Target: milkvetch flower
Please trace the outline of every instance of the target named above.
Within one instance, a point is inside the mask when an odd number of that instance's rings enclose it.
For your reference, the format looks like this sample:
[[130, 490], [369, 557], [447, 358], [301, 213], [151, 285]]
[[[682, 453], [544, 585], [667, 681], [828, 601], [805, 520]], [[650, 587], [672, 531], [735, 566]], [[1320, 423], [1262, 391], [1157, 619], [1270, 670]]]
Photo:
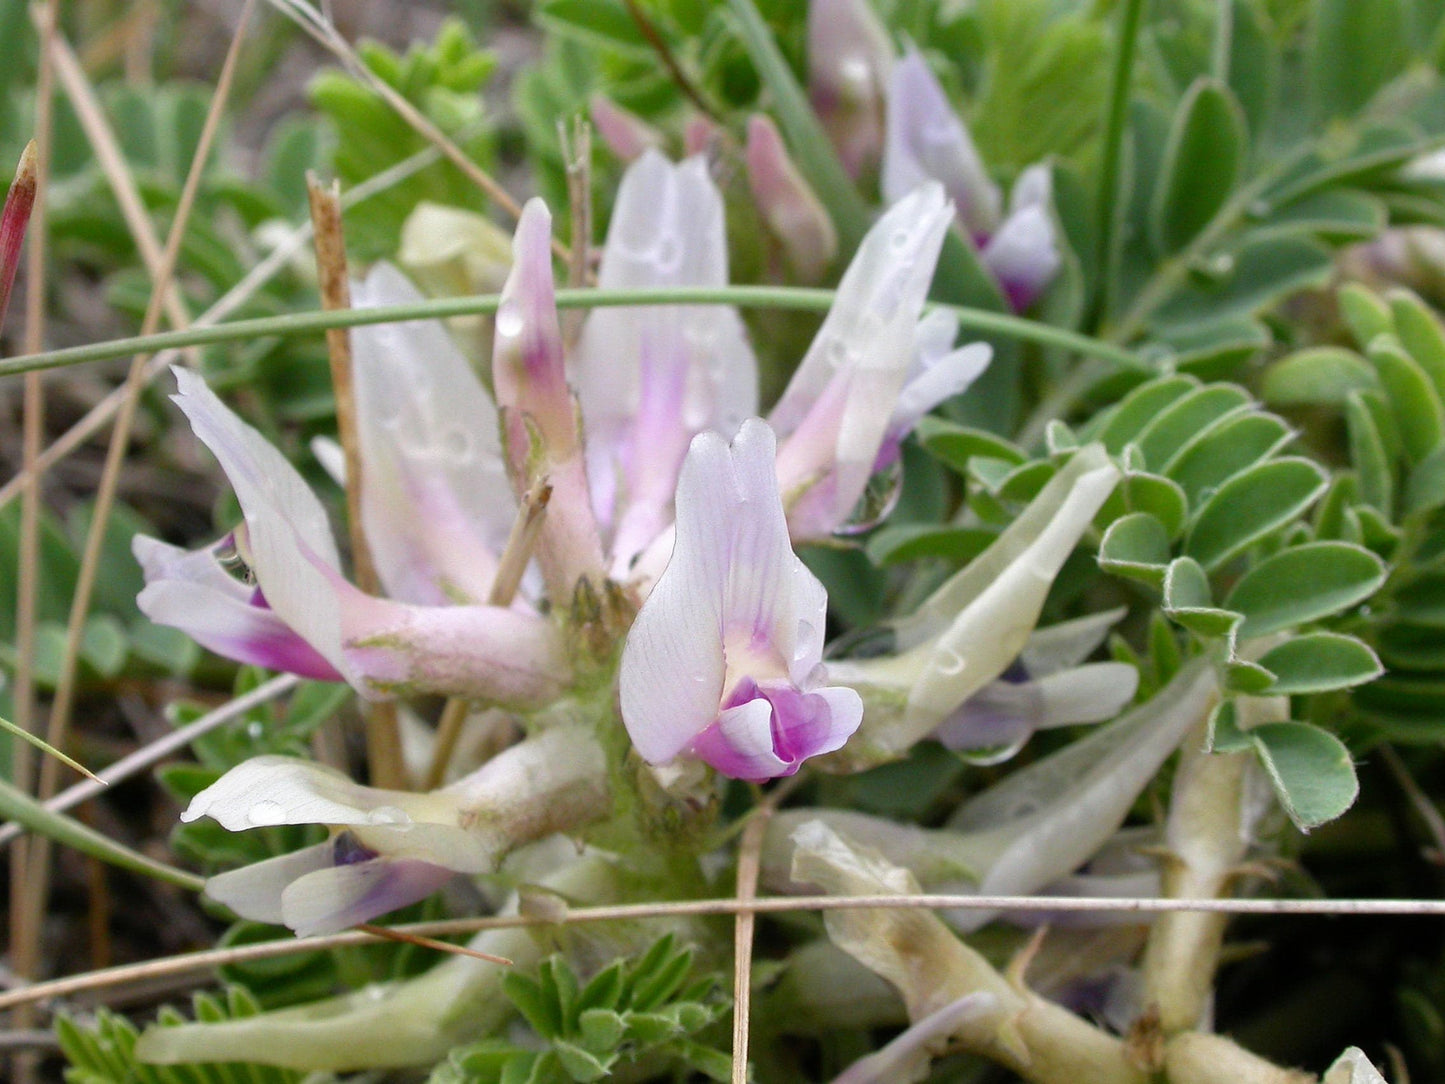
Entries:
[[964, 387], [983, 370], [991, 353], [985, 344], [949, 351], [958, 325], [945, 316], [920, 319], [942, 241], [952, 214], [940, 185], [930, 182], [896, 202], [868, 232], [841, 280], [833, 306], [768, 420], [779, 435], [778, 474], [794, 541], [825, 540], [848, 522], [875, 470], [897, 459], [898, 443], [927, 410]]
[[[588, 315], [568, 367], [586, 424], [588, 482], [614, 577], [624, 578], [637, 554], [669, 527], [679, 469], [691, 439], [708, 430], [730, 439], [744, 419], [757, 413], [757, 365], [736, 308], [720, 305], [599, 307]], [[700, 156], [675, 165], [655, 151], [648, 151], [626, 172], [619, 188], [598, 273], [598, 288], [723, 287], [729, 282], [723, 200]]]
[[334, 769], [296, 758], [266, 755], [248, 760], [196, 795], [180, 819], [190, 822], [206, 815], [233, 832], [274, 825], [325, 824], [335, 833], [323, 843], [210, 878], [205, 893], [247, 919], [286, 925], [302, 936], [335, 932], [420, 900], [458, 874], [490, 872], [505, 853], [524, 842], [583, 824], [604, 812], [608, 802], [604, 757], [589, 728], [574, 725], [554, 727], [501, 753], [471, 775], [441, 790], [421, 794], [359, 785]]
[[1021, 311], [1033, 303], [1057, 273], [1061, 263], [1050, 211], [1052, 180], [1047, 166], [1037, 164], [1022, 172], [1015, 183], [1005, 215], [1001, 191], [991, 180], [970, 135], [920, 53], [912, 49], [893, 66], [888, 90], [887, 127], [881, 182], [884, 199], [896, 199], [930, 179], [941, 182], [955, 206], [960, 227], [979, 250], [984, 264], [991, 270], [1013, 307]]
[[886, 86], [893, 63], [893, 48], [888, 34], [868, 0], [810, 0], [807, 21], [808, 82], [809, 98], [845, 169], [856, 179], [875, 169], [882, 151]]
[[[432, 606], [375, 598], [346, 582], [324, 508], [284, 456], [222, 404], [197, 374], [177, 369], [178, 402], [197, 435], [216, 456], [236, 492], [246, 522], [236, 534], [237, 549], [255, 585], [223, 586], [220, 577], [229, 576], [214, 547], [186, 557], [142, 537], [133, 546], [151, 578], [137, 602], [151, 620], [192, 631], [201, 641], [247, 661], [262, 661], [261, 655], [272, 650], [315, 669], [316, 657], [302, 651], [296, 639], [361, 692], [371, 695], [407, 690], [478, 696], [504, 703], [533, 704], [554, 699], [566, 682], [568, 666], [554, 627], [545, 618], [517, 610], [481, 605]], [[281, 634], [281, 625], [295, 634], [296, 641]]]
[[1029, 640], [1053, 579], [1116, 484], [1120, 474], [1100, 445], [1081, 448], [1029, 505], [984, 553], [948, 580], [912, 614], [894, 624], [898, 654], [830, 663], [836, 678], [859, 689], [869, 707], [862, 734], [850, 745], [849, 760], [858, 764], [897, 757], [934, 731], [969, 699], [1008, 669]]
[[803, 282], [812, 283], [822, 279], [837, 252], [837, 234], [829, 215], [788, 154], [777, 127], [765, 114], [755, 114], [748, 121], [745, 155], [749, 185], [755, 202], [775, 236], [781, 241], [788, 260]]
[[1010, 668], [969, 698], [940, 724], [935, 736], [948, 748], [967, 753], [973, 762], [993, 764], [1012, 757], [1036, 730], [1103, 721], [1113, 717], [1132, 700], [1138, 686], [1138, 671], [1128, 664], [1115, 662], [1083, 663], [1125, 611], [1118, 609], [1035, 630]]
[[730, 446], [715, 434], [701, 434], [692, 443], [678, 484], [676, 537], [671, 559], [636, 618], [624, 648], [620, 676], [622, 718], [641, 757], [657, 765], [683, 755], [696, 757], [732, 777], [756, 782], [794, 773], [805, 759], [838, 749], [858, 727], [863, 705], [853, 689], [830, 685], [821, 658], [826, 610], [826, 591], [792, 551], [777, 486], [772, 432], [762, 421], [749, 420]]

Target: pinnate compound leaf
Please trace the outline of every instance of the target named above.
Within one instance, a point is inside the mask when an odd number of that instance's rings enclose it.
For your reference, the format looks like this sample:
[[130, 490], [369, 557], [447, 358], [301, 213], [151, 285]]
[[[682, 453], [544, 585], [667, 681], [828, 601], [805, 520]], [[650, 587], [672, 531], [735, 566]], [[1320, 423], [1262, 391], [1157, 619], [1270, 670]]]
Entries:
[[1270, 692], [1276, 695], [1296, 695], [1317, 693], [1356, 686], [1371, 681], [1384, 671], [1378, 658], [1369, 646], [1352, 636], [1320, 631], [1292, 638], [1266, 652], [1258, 663], [1276, 676]]
[[1167, 615], [1179, 624], [1202, 636], [1228, 636], [1240, 621], [1240, 614], [1214, 605], [1207, 575], [1198, 562], [1189, 557], [1180, 557], [1169, 563], [1164, 580], [1162, 608]]
[[1445, 331], [1438, 318], [1420, 298], [1408, 290], [1399, 289], [1390, 292], [1388, 300], [1396, 331], [1402, 344], [1414, 360], [1429, 376], [1438, 396], [1445, 400]]
[[1320, 120], [1353, 114], [1360, 110], [1386, 82], [1398, 75], [1408, 57], [1405, 0], [1315, 0], [1310, 31], [1310, 60], [1308, 66], [1316, 117]]
[[1080, 436], [1084, 439], [1098, 439], [1112, 455], [1119, 455], [1126, 445], [1136, 440], [1141, 432], [1169, 405], [1199, 385], [1195, 379], [1183, 376], [1173, 376], [1149, 382], [1135, 389], [1122, 399], [1116, 407], [1105, 415], [1102, 426], [1096, 434], [1087, 431]]
[[1241, 578], [1224, 602], [1228, 608], [1245, 615], [1239, 634], [1241, 639], [1265, 635], [1335, 614], [1366, 599], [1384, 582], [1386, 567], [1379, 557], [1363, 547], [1343, 542], [1315, 542], [1289, 548], [1259, 563]]
[[1305, 831], [1331, 821], [1349, 809], [1358, 794], [1358, 781], [1349, 752], [1335, 736], [1313, 725], [1296, 722], [1264, 723], [1249, 730], [1248, 734], [1286, 812], [1297, 827]]
[[1229, 88], [1209, 78], [1197, 79], [1184, 96], [1172, 122], [1161, 181], [1156, 189], [1151, 218], [1156, 244], [1163, 253], [1173, 253], [1191, 241], [1217, 213], [1239, 181], [1248, 148], [1244, 113]]
[[1185, 545], [1185, 551], [1207, 569], [1216, 568], [1257, 540], [1301, 515], [1323, 491], [1327, 483], [1324, 471], [1311, 460], [1291, 456], [1259, 464], [1236, 475], [1220, 486], [1202, 506], [1193, 521]]
[[1363, 346], [1374, 340], [1379, 335], [1395, 331], [1392, 313], [1392, 308], [1366, 287], [1352, 283], [1342, 287], [1337, 294], [1341, 312], [1356, 341]]
[[965, 471], [971, 458], [978, 457], [996, 458], [1015, 464], [1025, 463], [1028, 457], [1013, 444], [995, 434], [932, 417], [924, 417], [916, 426], [915, 433], [922, 447], [941, 462], [961, 473]]
[[1395, 483], [1391, 455], [1377, 419], [1377, 413], [1370, 409], [1370, 401], [1377, 396], [1366, 397], [1367, 393], [1351, 392], [1345, 400], [1345, 417], [1350, 455], [1358, 480], [1360, 500], [1387, 516], [1393, 510]]
[[1283, 420], [1272, 414], [1255, 413], [1227, 418], [1204, 432], [1179, 453], [1166, 470], [1167, 475], [1182, 487], [1192, 507], [1201, 504], [1211, 492], [1230, 477], [1264, 459], [1292, 438], [1292, 430]]
[[1237, 385], [1221, 383], [1198, 388], [1175, 402], [1148, 424], [1135, 441], [1150, 468], [1157, 471], [1166, 470], [1173, 458], [1197, 435], [1222, 418], [1245, 408], [1253, 402], [1249, 393]]

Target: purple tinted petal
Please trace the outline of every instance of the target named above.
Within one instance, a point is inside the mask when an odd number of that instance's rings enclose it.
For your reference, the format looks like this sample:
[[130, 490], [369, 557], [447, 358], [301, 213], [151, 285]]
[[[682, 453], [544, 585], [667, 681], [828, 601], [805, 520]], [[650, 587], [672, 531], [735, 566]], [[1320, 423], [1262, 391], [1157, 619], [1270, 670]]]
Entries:
[[454, 875], [452, 871], [420, 861], [378, 858], [358, 863], [327, 867], [302, 875], [285, 888], [281, 899], [284, 922], [300, 936], [314, 936], [337, 932], [422, 900], [447, 883]]
[[855, 178], [875, 168], [882, 152], [884, 107], [889, 72], [893, 64], [893, 48], [887, 31], [868, 0], [810, 0], [808, 14], [808, 88], [811, 101], [849, 174]]
[[983, 248], [982, 257], [985, 264], [996, 277], [1015, 310], [1023, 311], [1033, 304], [1056, 275], [1061, 265], [1052, 222], [1046, 207], [1030, 205], [1011, 215]]
[[343, 675], [266, 605], [261, 593], [235, 579], [218, 560], [218, 553], [230, 547], [227, 539], [201, 550], [186, 551], [145, 536], [136, 536], [131, 547], [146, 577], [146, 586], [136, 600], [141, 611], [154, 622], [181, 629], [208, 650], [239, 662], [294, 673], [313, 680], [340, 681]]
[[805, 283], [820, 281], [837, 252], [838, 238], [830, 217], [788, 154], [780, 133], [769, 117], [756, 113], [748, 122], [746, 154], [747, 174], [754, 201], [773, 232], [782, 243], [789, 261]]
[[862, 716], [862, 703], [854, 690], [837, 688], [805, 693], [782, 682], [759, 685], [748, 678], [737, 687], [716, 721], [693, 742], [692, 753], [727, 775], [755, 783], [795, 773], [805, 759], [838, 749], [855, 730]]

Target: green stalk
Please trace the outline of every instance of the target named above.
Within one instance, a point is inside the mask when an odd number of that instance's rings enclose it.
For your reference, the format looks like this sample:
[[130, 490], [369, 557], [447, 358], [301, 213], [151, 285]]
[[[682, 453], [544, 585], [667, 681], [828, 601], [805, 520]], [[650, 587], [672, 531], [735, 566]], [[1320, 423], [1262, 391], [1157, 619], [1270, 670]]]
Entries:
[[36, 800], [5, 781], [0, 779], [0, 815], [56, 842], [116, 866], [187, 890], [198, 891], [204, 888], [205, 879], [199, 876], [158, 861], [114, 841], [68, 816], [48, 810]]
[[[331, 328], [496, 313], [500, 296], [495, 294], [431, 300], [413, 304], [335, 311], [315, 311], [238, 321], [13, 357], [0, 362], [0, 377], [165, 350], [268, 337], [318, 333]], [[835, 300], [832, 290], [787, 287], [735, 286], [719, 288], [669, 288], [638, 290], [567, 289], [557, 291], [557, 304], [560, 309], [668, 304], [732, 304], [744, 307], [826, 311]], [[936, 305], [956, 313], [962, 327], [1057, 347], [1106, 360], [1127, 369], [1143, 369], [1142, 363], [1128, 349], [1081, 334], [1010, 315], [956, 305]]]
[[1098, 245], [1095, 265], [1100, 271], [1100, 283], [1091, 326], [1098, 327], [1110, 311], [1116, 241], [1115, 234], [1121, 210], [1120, 171], [1134, 61], [1145, 0], [1125, 0], [1122, 16], [1106, 123], [1105, 138], [1096, 199]]

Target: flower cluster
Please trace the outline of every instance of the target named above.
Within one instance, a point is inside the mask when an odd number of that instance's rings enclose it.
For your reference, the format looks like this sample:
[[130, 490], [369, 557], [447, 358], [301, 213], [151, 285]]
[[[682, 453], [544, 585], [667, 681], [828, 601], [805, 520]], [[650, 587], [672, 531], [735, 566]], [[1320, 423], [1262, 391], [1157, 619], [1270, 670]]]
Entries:
[[[965, 389], [990, 360], [986, 345], [955, 346], [957, 320], [923, 308], [939, 250], [957, 210], [932, 180], [897, 198], [860, 244], [819, 332], [767, 420], [758, 417], [756, 364], [739, 313], [724, 305], [626, 307], [593, 311], [567, 351], [555, 304], [548, 210], [536, 199], [523, 210], [497, 315], [490, 395], [436, 320], [363, 327], [353, 332], [362, 527], [386, 598], [348, 583], [322, 504], [278, 451], [222, 404], [197, 375], [178, 370], [178, 403], [232, 482], [245, 520], [218, 543], [189, 553], [144, 537], [134, 547], [147, 575], [142, 610], [231, 658], [352, 684], [366, 698], [438, 694], [508, 709], [525, 722], [528, 738], [448, 789], [419, 796], [375, 791], [283, 757], [242, 764], [197, 798], [185, 816], [210, 815], [234, 830], [265, 823], [328, 823], [336, 834], [320, 847], [214, 879], [211, 892], [241, 913], [315, 931], [359, 921], [430, 892], [453, 872], [486, 872], [509, 847], [604, 815], [609, 777], [605, 737], [562, 707], [595, 689], [598, 667], [615, 666], [621, 720], [637, 754], [652, 766], [692, 758], [735, 778], [759, 782], [794, 773], [806, 759], [839, 751], [899, 679], [904, 710], [878, 709], [866, 756], [892, 757], [938, 727], [956, 745], [960, 705], [1004, 673], [1035, 622], [1043, 590], [1111, 487], [1116, 473], [1096, 449], [1081, 453], [1007, 547], [1018, 573], [1000, 576], [976, 606], [955, 588], [929, 611], [927, 640], [891, 663], [824, 665], [827, 594], [792, 549], [853, 529], [871, 479], [898, 464], [901, 442], [928, 409]], [[722, 286], [728, 283], [722, 200], [701, 157], [674, 164], [648, 149], [629, 168], [618, 195], [598, 276], [601, 287]], [[518, 509], [543, 486], [552, 494], [516, 598], [493, 597]], [[419, 297], [401, 273], [382, 263], [354, 291], [358, 306], [402, 305]], [[960, 637], [987, 635], [981, 616], [1008, 630], [957, 679]], [[578, 599], [621, 598], [618, 626], [588, 627]], [[1078, 713], [1035, 720], [1015, 713], [1008, 740]]]

